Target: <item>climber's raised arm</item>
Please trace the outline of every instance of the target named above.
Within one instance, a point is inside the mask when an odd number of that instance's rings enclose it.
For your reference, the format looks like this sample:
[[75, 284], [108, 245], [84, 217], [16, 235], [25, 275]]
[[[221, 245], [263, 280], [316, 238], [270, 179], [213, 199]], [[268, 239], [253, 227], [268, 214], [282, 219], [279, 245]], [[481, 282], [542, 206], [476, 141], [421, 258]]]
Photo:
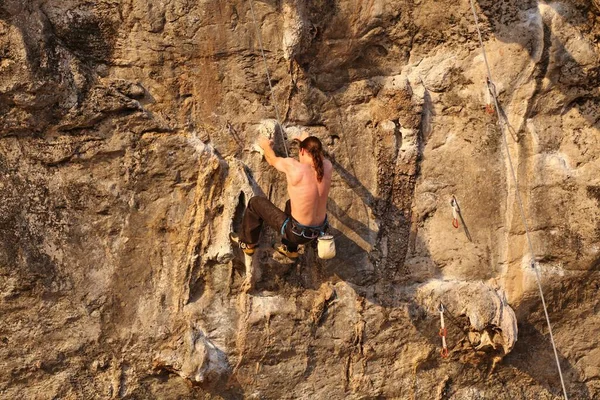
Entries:
[[264, 153], [265, 160], [272, 166], [278, 170], [287, 174], [289, 173], [291, 168], [293, 167], [293, 163], [298, 161], [293, 160], [295, 159], [280, 157], [277, 156], [272, 148], [272, 141], [271, 141], [265, 137], [260, 137], [258, 141], [258, 145], [260, 146]]

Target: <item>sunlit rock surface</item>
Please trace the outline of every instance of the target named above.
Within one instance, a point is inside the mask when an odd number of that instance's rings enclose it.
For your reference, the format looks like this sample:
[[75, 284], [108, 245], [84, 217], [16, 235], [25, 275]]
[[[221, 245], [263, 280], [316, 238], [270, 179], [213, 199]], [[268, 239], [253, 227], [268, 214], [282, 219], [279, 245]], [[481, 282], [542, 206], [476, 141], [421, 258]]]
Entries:
[[[567, 390], [572, 399], [600, 398], [600, 130], [600, 9], [595, 1], [475, 1], [488, 60], [507, 128], [500, 131], [486, 84], [487, 72], [468, 1], [426, 0], [254, 1], [255, 27], [248, 1], [6, 0], [0, 3], [0, 212], [0, 398], [13, 399], [97, 398], [102, 399], [252, 398], [557, 399], [562, 392], [516, 194], [520, 192]], [[335, 168], [328, 210], [338, 254], [334, 260], [320, 261], [308, 246], [296, 264], [272, 252], [278, 234], [267, 229], [251, 262], [229, 244], [227, 234], [239, 224], [244, 205], [252, 195], [265, 195], [282, 208], [287, 196], [284, 177], [266, 164], [254, 146], [259, 135], [270, 135], [279, 154], [298, 153], [292, 139], [304, 130], [321, 139]], [[444, 304], [449, 357], [441, 357], [439, 303]], [[463, 216], [457, 229], [452, 226], [451, 196], [458, 200]], [[261, 35], [274, 92], [271, 98], [257, 33]], [[513, 183], [507, 155], [511, 154], [518, 182]], [[274, 121], [278, 114], [285, 129], [280, 131]]]

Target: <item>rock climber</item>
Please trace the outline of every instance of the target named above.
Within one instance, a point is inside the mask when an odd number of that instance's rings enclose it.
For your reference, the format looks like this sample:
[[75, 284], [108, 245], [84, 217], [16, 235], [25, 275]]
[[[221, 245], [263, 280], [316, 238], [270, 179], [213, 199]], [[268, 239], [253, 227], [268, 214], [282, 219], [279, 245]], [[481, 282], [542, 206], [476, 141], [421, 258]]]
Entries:
[[251, 198], [243, 215], [242, 228], [238, 236], [234, 231], [230, 235], [230, 239], [240, 247], [245, 254], [252, 255], [258, 245], [259, 236], [264, 223], [281, 233], [282, 237], [281, 244], [275, 247], [278, 252], [292, 259], [296, 259], [298, 255], [298, 246], [312, 241], [324, 233], [328, 226], [326, 208], [331, 181], [333, 167], [331, 162], [324, 157], [321, 140], [304, 132], [297, 140], [300, 142], [298, 160], [292, 158], [278, 157], [273, 150], [271, 141], [264, 136], [259, 139], [258, 144], [264, 152], [264, 157], [268, 163], [286, 176], [289, 199], [286, 203], [285, 212], [281, 210], [265, 197], [261, 196], [255, 196]]

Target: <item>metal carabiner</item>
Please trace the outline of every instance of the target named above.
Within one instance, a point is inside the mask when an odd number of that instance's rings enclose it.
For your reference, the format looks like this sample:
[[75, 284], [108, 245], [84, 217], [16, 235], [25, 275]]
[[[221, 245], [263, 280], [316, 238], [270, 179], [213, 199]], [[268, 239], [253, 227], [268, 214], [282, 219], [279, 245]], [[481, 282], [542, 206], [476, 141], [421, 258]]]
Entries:
[[497, 94], [495, 84], [491, 81], [490, 80], [488, 76], [486, 79], [486, 84], [491, 95], [495, 98], [497, 97]]
[[447, 358], [448, 356], [448, 348], [446, 347], [447, 348], [442, 348], [442, 350], [440, 352], [441, 357], [443, 358]]

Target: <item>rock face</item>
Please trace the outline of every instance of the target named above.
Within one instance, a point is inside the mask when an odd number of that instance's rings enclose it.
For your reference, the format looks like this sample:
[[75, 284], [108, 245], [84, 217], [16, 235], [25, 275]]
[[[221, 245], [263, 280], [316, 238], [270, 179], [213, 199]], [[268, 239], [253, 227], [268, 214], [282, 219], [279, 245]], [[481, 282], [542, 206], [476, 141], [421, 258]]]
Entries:
[[[559, 399], [562, 392], [532, 263], [538, 267], [569, 398], [600, 399], [600, 65], [600, 9], [595, 1], [474, 1], [505, 127], [500, 130], [486, 83], [486, 70], [468, 1], [424, 0], [254, 1], [255, 27], [249, 1], [30, 0], [0, 1], [0, 276], [0, 398], [49, 399], [312, 398]], [[322, 140], [335, 169], [328, 210], [338, 256], [323, 262], [309, 246], [296, 264], [272, 254], [277, 232], [265, 231], [258, 252], [249, 262], [227, 240], [251, 195], [266, 195], [282, 208], [286, 199], [285, 180], [253, 149], [258, 135], [272, 135], [278, 153], [298, 153], [291, 139], [304, 129]], [[449, 356], [441, 358], [439, 304], [444, 304]], [[531, 256], [516, 194], [520, 193], [536, 260]], [[453, 194], [460, 205], [462, 221], [453, 229], [450, 202]], [[275, 95], [271, 98], [259, 44], [259, 32]], [[508, 155], [512, 158], [518, 183], [511, 179]], [[272, 121], [279, 114], [284, 132]]]

